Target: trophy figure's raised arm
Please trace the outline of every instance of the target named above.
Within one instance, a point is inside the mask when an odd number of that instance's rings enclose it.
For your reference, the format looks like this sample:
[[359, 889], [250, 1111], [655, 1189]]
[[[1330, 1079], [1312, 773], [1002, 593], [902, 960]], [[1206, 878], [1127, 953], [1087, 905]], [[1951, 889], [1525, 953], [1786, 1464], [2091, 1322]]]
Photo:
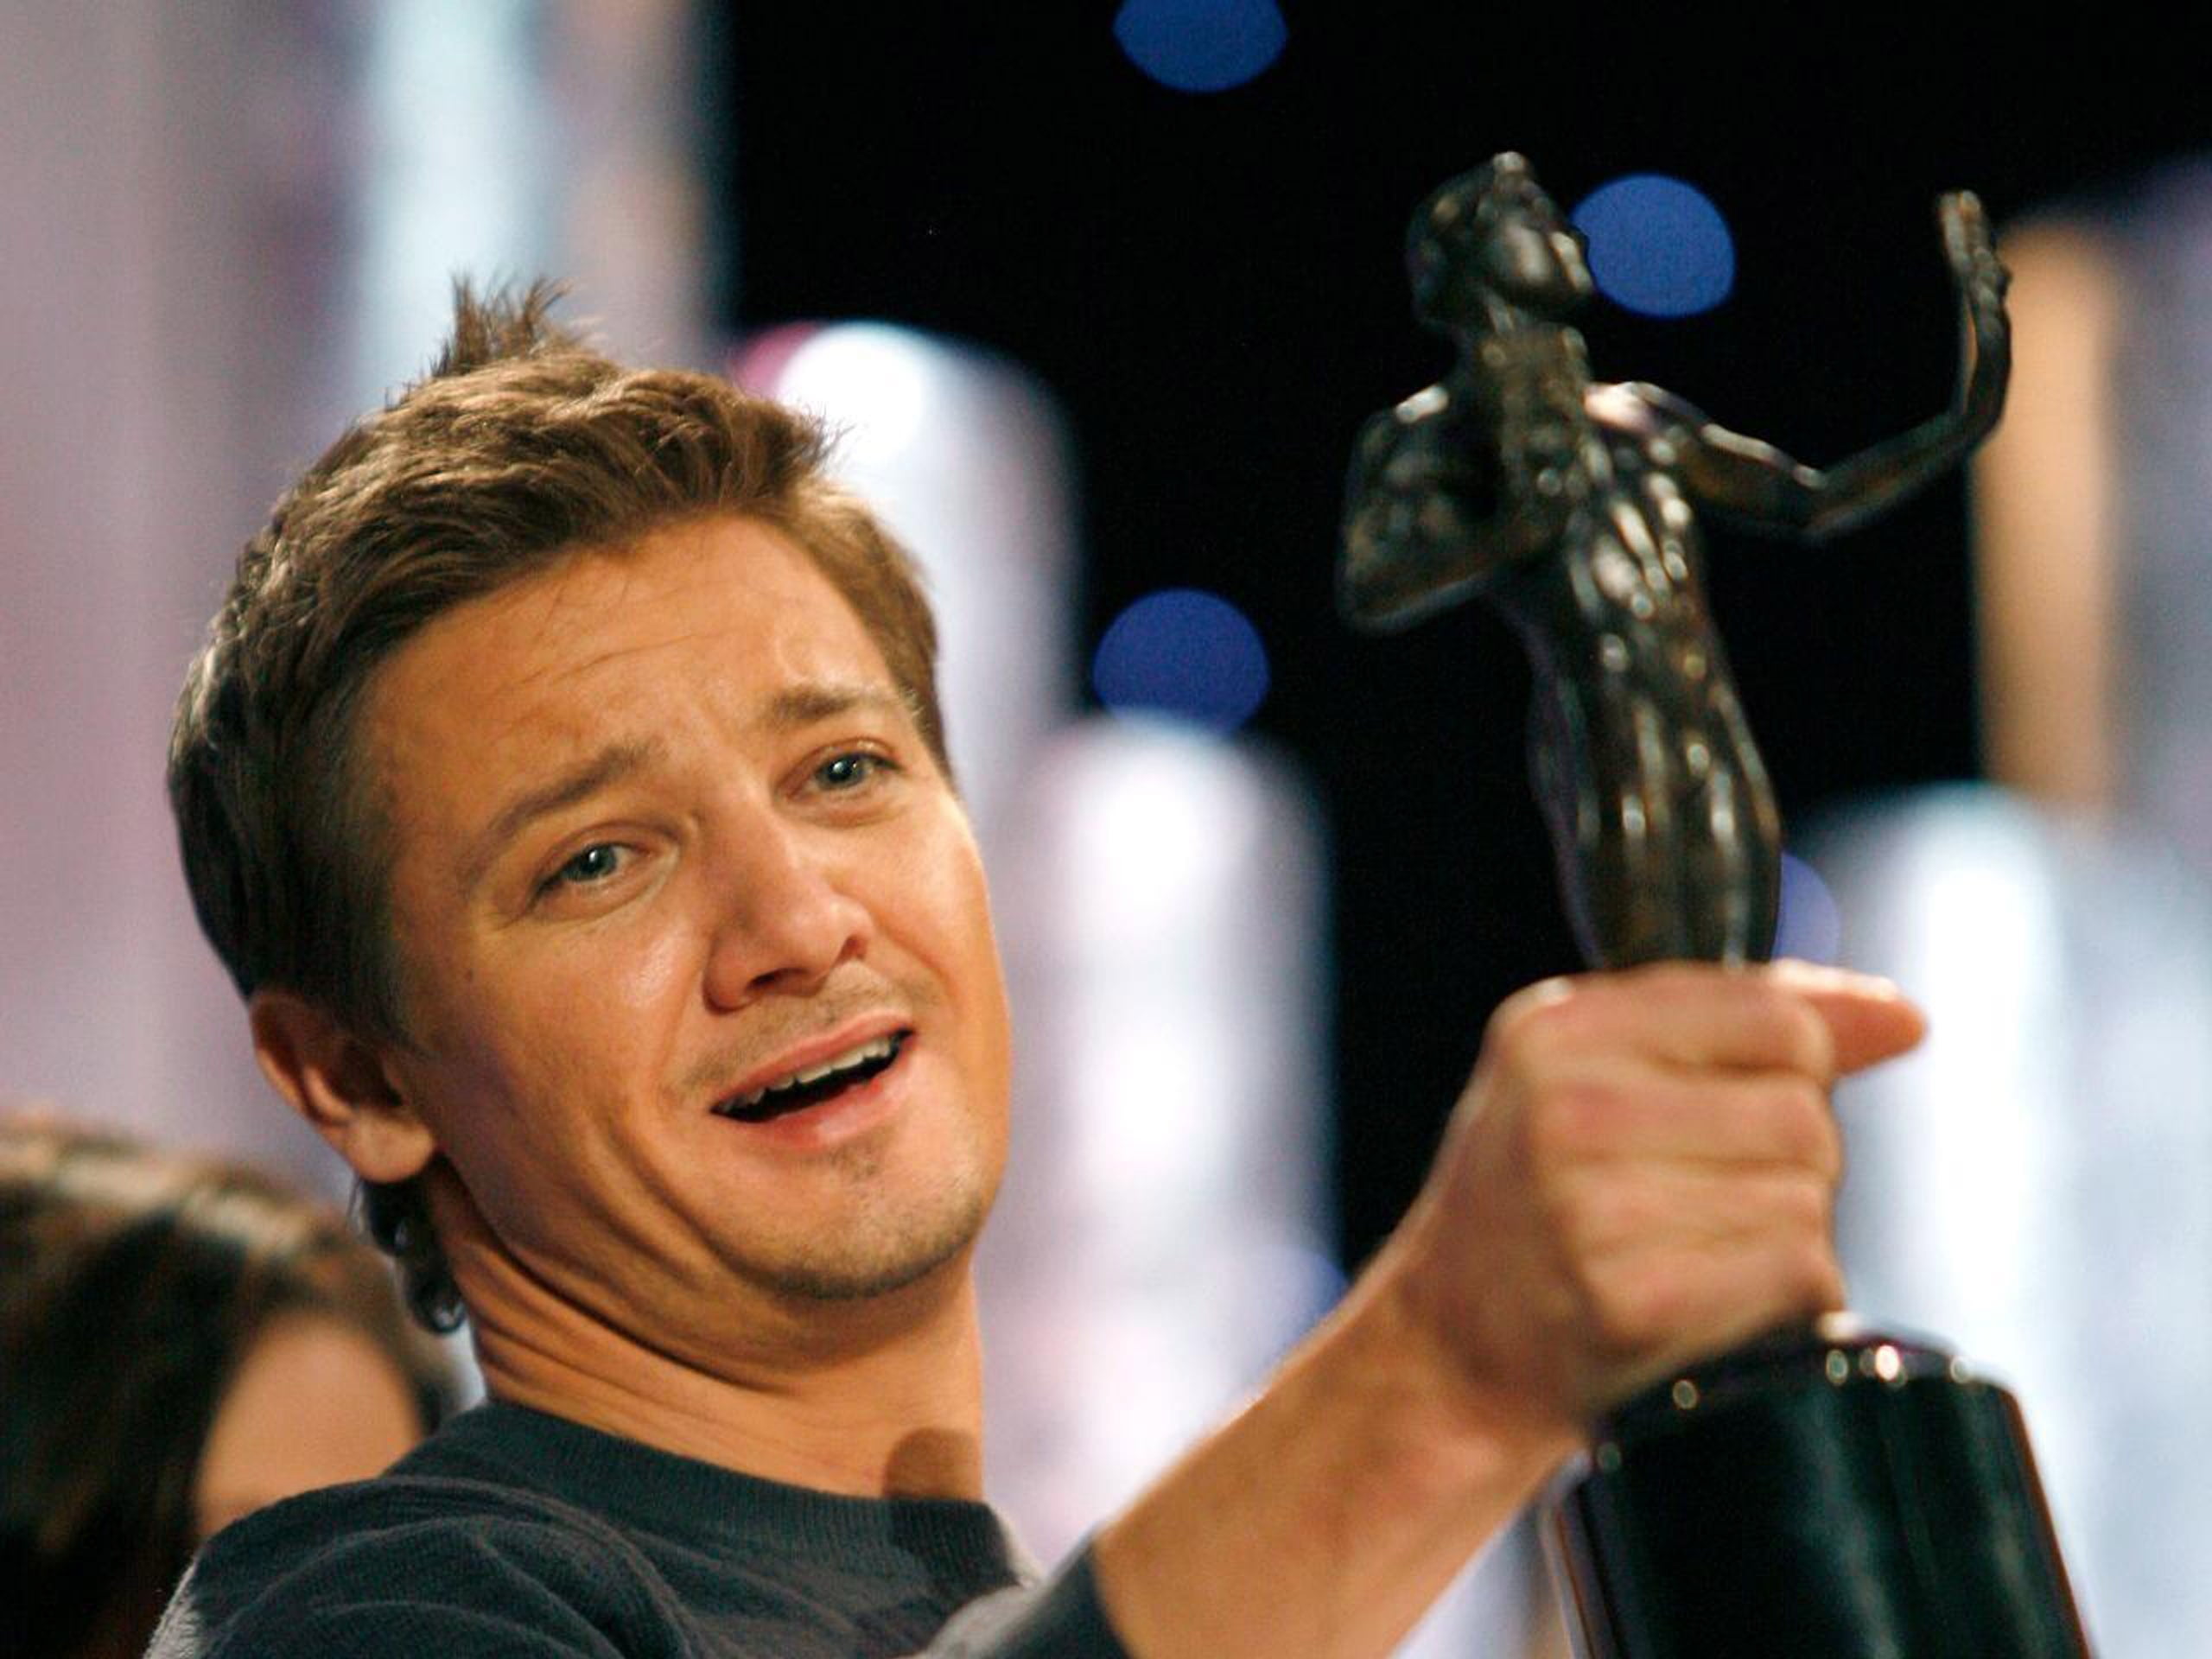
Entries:
[[[1697, 515], [1811, 540], [1862, 524], [1955, 465], [1996, 423], [2011, 363], [2002, 270], [1975, 197], [1945, 195], [1937, 211], [1961, 315], [1961, 367], [1952, 407], [1909, 432], [1823, 471], [1718, 427], [1681, 400], [1648, 385], [1593, 383], [1572, 316], [1592, 292], [1580, 243], [1518, 156], [1508, 153], [1439, 188], [1414, 214], [1408, 248], [1417, 315], [1452, 340], [1456, 359], [1442, 379], [1366, 423], [1352, 465], [1338, 590], [1346, 619], [1367, 629], [1402, 627], [1476, 595], [1499, 607], [1525, 643], [1535, 674], [1531, 756], [1571, 917], [1588, 959], [1606, 969], [1670, 957], [1750, 963], [1770, 955], [1777, 923], [1781, 829], [1770, 785], [1737, 698], [1702, 588]], [[2088, 1651], [2015, 1402], [1934, 1343], [1874, 1332], [1840, 1315], [1814, 1327], [1782, 1331], [1625, 1402], [1595, 1427], [1589, 1457], [1558, 1491], [1552, 1539], [1590, 1659], [1791, 1655], [1793, 1659], [2006, 1655], [2011, 1659], [2082, 1659]]]

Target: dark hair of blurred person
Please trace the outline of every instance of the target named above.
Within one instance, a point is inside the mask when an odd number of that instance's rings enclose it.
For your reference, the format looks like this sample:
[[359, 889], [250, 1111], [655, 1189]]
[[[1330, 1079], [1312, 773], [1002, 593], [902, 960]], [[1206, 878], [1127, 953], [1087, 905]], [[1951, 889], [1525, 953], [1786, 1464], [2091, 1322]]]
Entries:
[[449, 1403], [450, 1379], [437, 1346], [407, 1321], [385, 1262], [335, 1210], [246, 1166], [168, 1152], [41, 1116], [0, 1117], [0, 1659], [95, 1659], [141, 1654], [168, 1595], [200, 1541], [251, 1510], [301, 1491], [378, 1473], [435, 1424]]

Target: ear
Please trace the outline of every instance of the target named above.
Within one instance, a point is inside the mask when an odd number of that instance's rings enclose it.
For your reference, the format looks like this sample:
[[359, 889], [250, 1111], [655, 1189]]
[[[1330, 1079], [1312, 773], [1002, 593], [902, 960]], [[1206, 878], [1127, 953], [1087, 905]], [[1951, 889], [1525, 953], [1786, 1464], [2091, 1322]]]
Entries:
[[257, 1064], [276, 1090], [364, 1180], [382, 1183], [403, 1181], [422, 1172], [437, 1151], [435, 1136], [394, 1086], [378, 1050], [360, 1039], [322, 1007], [283, 988], [255, 991], [249, 1002], [249, 1019]]

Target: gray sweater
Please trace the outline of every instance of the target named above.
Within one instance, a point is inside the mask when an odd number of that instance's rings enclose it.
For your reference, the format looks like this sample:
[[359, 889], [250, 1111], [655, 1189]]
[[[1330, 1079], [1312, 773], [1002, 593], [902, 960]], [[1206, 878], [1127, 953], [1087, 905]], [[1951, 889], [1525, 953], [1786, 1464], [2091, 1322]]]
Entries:
[[149, 1659], [385, 1659], [526, 1655], [556, 1658], [909, 1656], [1121, 1656], [1095, 1594], [1086, 1552], [1041, 1585], [1032, 1579], [997, 1516], [980, 1502], [846, 1497], [770, 1482], [671, 1454], [521, 1407], [491, 1403], [462, 1414], [378, 1478], [303, 1495], [253, 1514], [220, 1533], [201, 1549], [157, 1631]]

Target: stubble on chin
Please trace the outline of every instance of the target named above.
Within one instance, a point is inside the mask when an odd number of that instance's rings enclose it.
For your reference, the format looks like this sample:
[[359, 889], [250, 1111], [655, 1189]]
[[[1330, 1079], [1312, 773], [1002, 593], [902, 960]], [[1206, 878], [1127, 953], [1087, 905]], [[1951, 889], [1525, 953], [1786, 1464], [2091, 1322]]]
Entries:
[[838, 1172], [860, 1200], [834, 1236], [790, 1241], [770, 1259], [744, 1263], [744, 1274], [773, 1294], [798, 1301], [850, 1302], [893, 1294], [926, 1279], [961, 1255], [979, 1235], [988, 1216], [991, 1195], [976, 1171], [967, 1170], [950, 1175], [921, 1201], [895, 1202], [878, 1184], [885, 1160], [876, 1146], [854, 1146], [835, 1154]]

